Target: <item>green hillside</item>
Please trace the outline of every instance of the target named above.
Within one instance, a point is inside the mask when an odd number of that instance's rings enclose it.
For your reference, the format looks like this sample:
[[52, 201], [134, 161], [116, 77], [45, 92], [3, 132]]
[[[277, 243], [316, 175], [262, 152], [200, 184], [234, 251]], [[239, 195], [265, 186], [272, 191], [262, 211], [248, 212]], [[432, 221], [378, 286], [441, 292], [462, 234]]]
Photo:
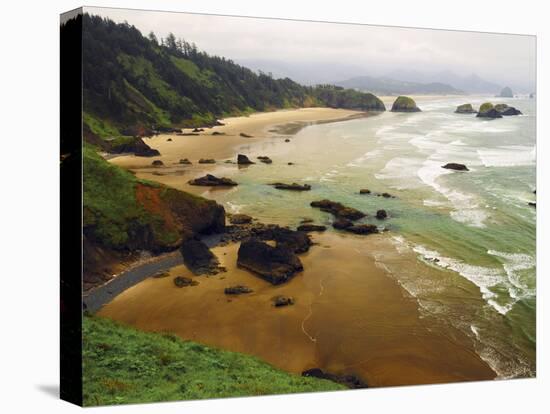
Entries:
[[196, 343], [182, 340], [174, 335], [142, 332], [99, 317], [85, 317], [83, 325], [84, 406], [136, 403], [259, 395], [320, 391], [341, 390], [344, 386], [325, 380], [285, 373], [252, 356], [215, 349]]
[[289, 79], [274, 79], [265, 73], [256, 73], [223, 57], [213, 56], [197, 49], [196, 45], [170, 35], [160, 41], [152, 33], [146, 38], [139, 30], [128, 24], [119, 24], [101, 17], [85, 14], [83, 18], [83, 80], [85, 123], [95, 134], [105, 138], [120, 135], [140, 135], [161, 127], [204, 126], [214, 123], [217, 117], [284, 108], [322, 106], [366, 110], [385, 110], [384, 104], [374, 95], [328, 85], [309, 87], [303, 86]]

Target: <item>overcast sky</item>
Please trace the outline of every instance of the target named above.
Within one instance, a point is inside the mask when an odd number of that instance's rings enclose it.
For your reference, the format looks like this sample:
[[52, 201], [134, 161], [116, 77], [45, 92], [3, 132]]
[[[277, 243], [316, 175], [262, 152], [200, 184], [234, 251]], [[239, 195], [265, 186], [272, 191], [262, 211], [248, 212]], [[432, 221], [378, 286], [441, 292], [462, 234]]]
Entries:
[[191, 42], [195, 42], [200, 49], [212, 54], [220, 55], [256, 69], [272, 71], [275, 76], [288, 76], [298, 81], [311, 83], [343, 80], [354, 76], [371, 75], [376, 76], [387, 75], [396, 70], [413, 70], [427, 73], [446, 70], [465, 75], [474, 73], [489, 81], [522, 89], [526, 92], [534, 90], [536, 61], [536, 44], [533, 36], [450, 31], [296, 21], [174, 13], [86, 7], [85, 11], [107, 17], [117, 22], [127, 22], [135, 26], [146, 36], [151, 30], [159, 37], [164, 37], [170, 32]]

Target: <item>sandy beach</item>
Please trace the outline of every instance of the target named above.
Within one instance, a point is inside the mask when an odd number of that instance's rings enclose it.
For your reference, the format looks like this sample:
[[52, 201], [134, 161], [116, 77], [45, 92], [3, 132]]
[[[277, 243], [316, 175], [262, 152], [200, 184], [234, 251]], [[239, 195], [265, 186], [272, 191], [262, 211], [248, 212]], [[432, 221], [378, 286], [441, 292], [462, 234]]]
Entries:
[[[214, 277], [194, 276], [182, 265], [171, 268], [168, 278], [149, 278], [123, 292], [100, 310], [99, 314], [150, 331], [172, 331], [182, 337], [225, 349], [256, 355], [282, 369], [297, 373], [316, 366], [335, 373], [360, 375], [372, 386], [381, 386], [492, 379], [496, 374], [475, 352], [471, 339], [457, 330], [420, 315], [417, 302], [398, 283], [376, 264], [372, 257], [360, 253], [366, 249], [385, 250], [388, 237], [382, 235], [365, 237], [327, 233], [312, 236], [317, 245], [301, 257], [305, 270], [288, 283], [276, 287], [236, 266], [238, 243], [215, 247], [213, 251], [227, 271]], [[358, 112], [319, 108], [311, 108], [260, 114], [223, 120], [225, 125], [209, 129], [197, 136], [160, 135], [146, 140], [150, 146], [159, 150], [164, 166], [160, 168], [151, 167], [152, 159], [129, 156], [114, 157], [111, 162], [134, 171], [137, 176], [209, 197], [212, 190], [187, 185], [188, 179], [212, 171], [223, 172], [223, 159], [234, 159], [238, 147], [266, 138], [287, 138], [279, 131], [310, 123], [340, 120], [358, 116]], [[223, 288], [241, 283], [253, 289], [253, 294], [236, 297], [225, 296]], [[271, 298], [281, 294], [296, 298], [295, 306], [274, 309]], [[199, 285], [180, 289], [173, 285], [174, 276], [194, 277]], [[213, 165], [197, 164], [198, 158], [214, 158], [220, 161]], [[177, 165], [179, 158], [189, 158], [194, 165]], [[239, 137], [242, 131], [254, 138]], [[210, 135], [215, 130], [227, 135]]]

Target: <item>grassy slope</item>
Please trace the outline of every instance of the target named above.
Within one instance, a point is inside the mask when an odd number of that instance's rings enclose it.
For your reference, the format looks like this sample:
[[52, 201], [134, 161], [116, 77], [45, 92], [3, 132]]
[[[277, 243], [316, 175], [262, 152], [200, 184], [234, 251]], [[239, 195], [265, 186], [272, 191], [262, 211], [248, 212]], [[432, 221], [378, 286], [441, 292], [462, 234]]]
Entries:
[[346, 389], [341, 385], [325, 380], [303, 377], [278, 370], [252, 356], [210, 348], [196, 343], [182, 340], [172, 335], [141, 332], [100, 317], [85, 317], [83, 327], [84, 401], [85, 406], [98, 405], [228, 397], [273, 394], [335, 390]]

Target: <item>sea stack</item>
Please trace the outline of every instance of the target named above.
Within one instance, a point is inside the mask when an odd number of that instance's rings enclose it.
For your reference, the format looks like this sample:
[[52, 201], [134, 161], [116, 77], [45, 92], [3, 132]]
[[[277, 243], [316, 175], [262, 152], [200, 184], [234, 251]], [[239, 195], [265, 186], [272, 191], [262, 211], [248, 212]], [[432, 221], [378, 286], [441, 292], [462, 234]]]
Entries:
[[394, 102], [391, 109], [391, 112], [419, 112], [421, 111], [417, 106], [415, 102], [412, 98], [405, 96], [399, 96]]
[[455, 113], [464, 114], [470, 114], [478, 112], [475, 110], [474, 109], [470, 103], [466, 103], [468, 104], [463, 104], [456, 107]]
[[515, 97], [514, 96], [513, 92], [510, 87], [506, 86], [508, 87], [504, 87], [501, 91], [499, 97], [511, 98]]
[[486, 102], [481, 105], [478, 112], [477, 117], [490, 118], [488, 119], [502, 118], [502, 116], [498, 110], [494, 108], [493, 104], [489, 102]]

